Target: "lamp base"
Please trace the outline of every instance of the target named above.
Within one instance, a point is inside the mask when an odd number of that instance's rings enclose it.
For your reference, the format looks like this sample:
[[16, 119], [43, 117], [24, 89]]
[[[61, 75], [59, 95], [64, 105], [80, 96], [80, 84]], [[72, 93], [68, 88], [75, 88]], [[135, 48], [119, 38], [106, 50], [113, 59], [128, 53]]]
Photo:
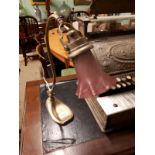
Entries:
[[65, 104], [61, 101], [55, 97], [52, 96], [52, 97], [49, 96], [46, 101], [46, 107], [48, 111], [48, 112], [53, 120], [57, 123], [62, 125], [63, 124], [64, 124], [69, 121], [73, 118], [73, 114], [70, 108]]

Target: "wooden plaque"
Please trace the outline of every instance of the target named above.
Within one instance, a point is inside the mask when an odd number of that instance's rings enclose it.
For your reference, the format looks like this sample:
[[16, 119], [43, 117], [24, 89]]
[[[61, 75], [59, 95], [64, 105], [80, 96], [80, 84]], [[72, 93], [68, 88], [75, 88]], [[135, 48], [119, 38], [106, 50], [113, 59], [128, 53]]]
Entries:
[[43, 5], [47, 4], [48, 0], [30, 0], [32, 5]]

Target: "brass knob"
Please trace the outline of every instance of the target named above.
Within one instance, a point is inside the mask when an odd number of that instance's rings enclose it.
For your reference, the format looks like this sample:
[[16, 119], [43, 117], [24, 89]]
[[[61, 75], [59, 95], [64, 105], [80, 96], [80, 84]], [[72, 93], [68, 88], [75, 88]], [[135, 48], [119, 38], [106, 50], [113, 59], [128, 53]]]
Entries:
[[117, 77], [116, 80], [118, 82], [122, 81], [121, 80], [121, 78]]
[[121, 78], [122, 81], [126, 81], [128, 79], [124, 77]]
[[131, 86], [131, 82], [126, 81], [128, 82], [125, 83], [129, 86]]
[[129, 80], [132, 80], [132, 77], [129, 75], [128, 75], [125, 77]]
[[114, 86], [111, 87], [112, 90], [116, 90], [116, 87]]
[[120, 89], [121, 87], [121, 85], [120, 84], [116, 84], [116, 88]]
[[122, 86], [125, 87], [127, 86], [126, 83], [121, 83]]

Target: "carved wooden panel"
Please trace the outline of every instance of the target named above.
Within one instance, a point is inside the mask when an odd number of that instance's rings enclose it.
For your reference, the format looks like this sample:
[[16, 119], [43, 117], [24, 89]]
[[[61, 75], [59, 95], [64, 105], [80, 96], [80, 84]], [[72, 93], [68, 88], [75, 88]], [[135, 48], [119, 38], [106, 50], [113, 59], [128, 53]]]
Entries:
[[116, 74], [133, 71], [135, 70], [135, 42], [134, 35], [127, 35], [129, 36], [119, 37], [110, 37], [98, 40], [92, 41], [94, 48], [91, 50], [93, 54], [96, 59], [101, 65], [104, 71], [112, 74]]

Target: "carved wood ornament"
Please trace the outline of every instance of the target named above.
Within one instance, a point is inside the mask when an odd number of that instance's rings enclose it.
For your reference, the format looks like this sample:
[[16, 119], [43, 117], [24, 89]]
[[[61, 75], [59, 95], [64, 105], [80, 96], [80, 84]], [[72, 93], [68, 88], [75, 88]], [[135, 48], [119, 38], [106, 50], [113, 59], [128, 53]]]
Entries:
[[91, 50], [93, 54], [96, 59], [101, 65], [104, 71], [109, 73], [112, 74], [119, 74], [127, 72], [134, 71], [135, 69], [135, 40], [133, 35], [132, 37], [126, 38], [128, 37], [124, 38], [124, 37], [119, 39], [119, 37], [115, 37], [115, 39], [105, 39], [93, 41], [92, 42], [94, 46], [95, 47]]

